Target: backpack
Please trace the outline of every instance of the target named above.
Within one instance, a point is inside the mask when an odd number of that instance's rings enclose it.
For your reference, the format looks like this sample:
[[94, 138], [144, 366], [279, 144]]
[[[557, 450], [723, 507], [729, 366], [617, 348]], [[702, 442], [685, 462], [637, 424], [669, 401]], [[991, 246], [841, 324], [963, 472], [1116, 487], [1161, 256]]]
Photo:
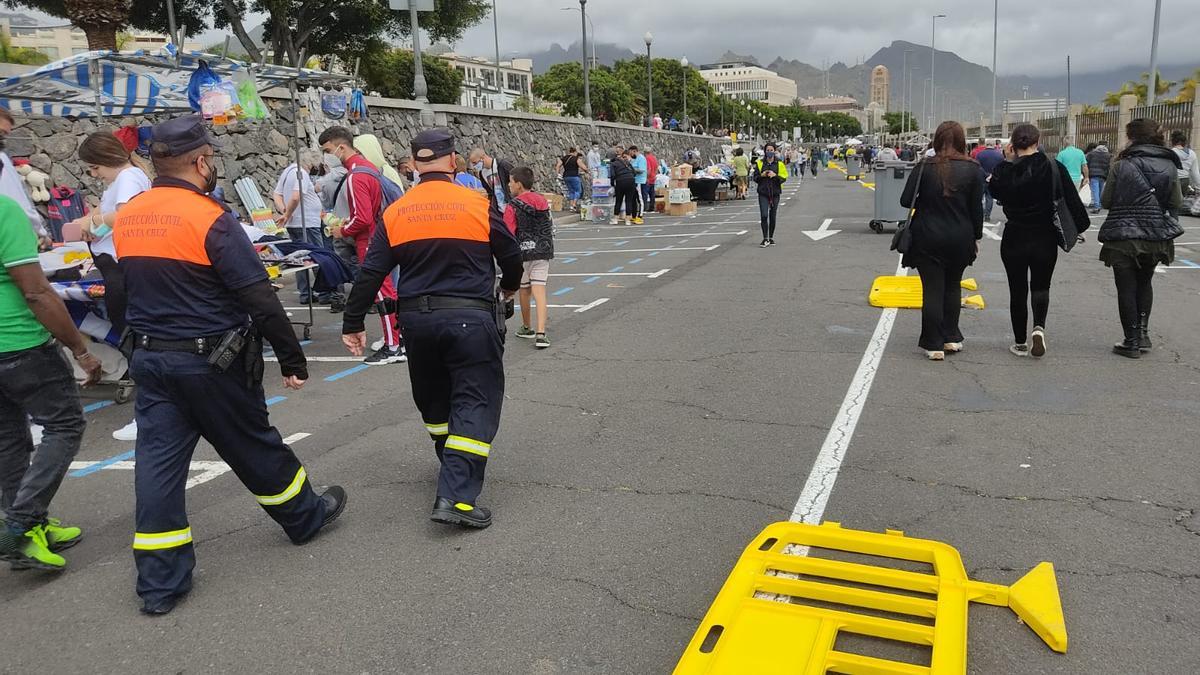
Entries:
[[49, 224], [52, 238], [57, 242], [63, 242], [63, 227], [65, 223], [78, 219], [89, 212], [87, 206], [79, 192], [66, 186], [59, 185], [50, 189], [50, 199], [48, 205]]
[[365, 167], [355, 167], [342, 178], [335, 191], [333, 201], [336, 202], [339, 193], [351, 174], [364, 174], [372, 176], [380, 183], [382, 192], [380, 208], [376, 215], [377, 223], [382, 221], [382, 215], [387, 208], [404, 194], [404, 189], [392, 180], [373, 170]]

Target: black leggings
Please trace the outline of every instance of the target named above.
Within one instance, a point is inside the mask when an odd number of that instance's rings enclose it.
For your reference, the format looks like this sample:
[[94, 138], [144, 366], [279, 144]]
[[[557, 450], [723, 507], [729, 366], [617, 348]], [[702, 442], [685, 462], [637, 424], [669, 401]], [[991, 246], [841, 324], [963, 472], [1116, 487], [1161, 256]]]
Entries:
[[1001, 256], [1007, 275], [1010, 294], [1010, 314], [1015, 342], [1019, 344], [1026, 344], [1029, 318], [1027, 309], [1032, 306], [1034, 326], [1045, 328], [1049, 307], [1051, 282], [1057, 259], [1058, 244], [1056, 234], [1047, 226], [1036, 230], [1017, 227], [1010, 224], [1006, 227], [1001, 245]]
[[110, 255], [106, 253], [100, 253], [93, 256], [95, 264], [100, 271], [105, 287], [105, 305], [109, 319], [116, 334], [121, 336], [126, 326], [125, 316], [127, 304], [124, 275], [117, 261]]
[[[632, 218], [639, 217], [640, 213], [639, 209], [640, 201], [639, 190], [636, 183], [631, 180], [627, 182], [619, 182], [615, 184], [614, 189], [615, 198], [614, 215], [619, 217], [623, 212]], [[624, 212], [621, 206], [624, 205]]]
[[1153, 297], [1152, 281], [1155, 273], [1155, 264], [1137, 266], [1113, 266], [1113, 272], [1117, 290], [1119, 315], [1123, 328], [1127, 331], [1134, 330], [1127, 337], [1137, 334], [1137, 330], [1143, 323], [1147, 323], [1151, 312]]

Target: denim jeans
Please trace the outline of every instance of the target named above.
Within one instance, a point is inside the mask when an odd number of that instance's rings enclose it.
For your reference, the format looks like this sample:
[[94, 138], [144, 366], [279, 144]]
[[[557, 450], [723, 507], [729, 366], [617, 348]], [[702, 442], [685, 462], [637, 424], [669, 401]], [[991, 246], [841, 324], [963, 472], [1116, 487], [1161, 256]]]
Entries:
[[1094, 209], [1101, 209], [1101, 195], [1103, 191], [1106, 180], [1106, 178], [1093, 176], [1089, 178], [1090, 183], [1090, 187], [1092, 194], [1092, 202], [1091, 207]]
[[[0, 506], [4, 511], [10, 528], [23, 532], [46, 521], [49, 506], [80, 447], [86, 423], [83, 414], [73, 372], [56, 341], [52, 340], [42, 346], [20, 351], [0, 354]], [[44, 428], [42, 442], [35, 453], [26, 417]]]
[[[287, 227], [287, 232], [293, 242], [307, 243], [324, 248], [332, 248], [331, 239], [324, 234], [323, 228], [299, 228]], [[312, 270], [306, 273], [299, 273], [295, 275], [297, 290], [302, 301], [306, 301], [310, 293], [310, 285], [309, 274], [316, 273], [317, 270]], [[327, 300], [328, 294], [323, 294], [322, 298]]]
[[984, 191], [984, 211], [985, 221], [991, 221], [993, 208], [994, 208], [994, 199], [990, 192], [989, 188], [985, 186]]
[[760, 194], [758, 195], [760, 214], [760, 219], [763, 239], [773, 239], [774, 233], [776, 227], [777, 213], [780, 201], [780, 195], [769, 197]]

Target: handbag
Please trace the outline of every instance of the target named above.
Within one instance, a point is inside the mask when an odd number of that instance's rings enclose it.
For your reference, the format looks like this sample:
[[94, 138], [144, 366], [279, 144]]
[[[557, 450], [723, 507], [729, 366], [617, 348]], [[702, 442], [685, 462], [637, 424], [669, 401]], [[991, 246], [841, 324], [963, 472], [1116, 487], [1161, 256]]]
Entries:
[[1062, 190], [1060, 170], [1052, 165], [1052, 221], [1059, 240], [1059, 246], [1065, 252], [1069, 252], [1077, 242], [1080, 232], [1074, 218], [1071, 213], [1065, 195]]
[[911, 250], [913, 242], [913, 234], [911, 228], [920, 192], [922, 173], [925, 166], [925, 161], [920, 161], [917, 166], [916, 185], [908, 219], [898, 225], [897, 230], [893, 236], [890, 249], [902, 254], [906, 254]]

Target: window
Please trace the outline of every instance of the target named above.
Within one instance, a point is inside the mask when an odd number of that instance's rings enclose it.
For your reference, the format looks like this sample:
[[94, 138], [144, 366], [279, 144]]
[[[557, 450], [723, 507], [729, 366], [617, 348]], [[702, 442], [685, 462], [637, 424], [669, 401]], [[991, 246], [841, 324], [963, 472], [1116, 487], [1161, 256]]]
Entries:
[[10, 27], [10, 34], [15, 37], [28, 37], [36, 35], [36, 29], [32, 28], [28, 28]]
[[37, 47], [36, 50], [44, 54], [52, 60], [56, 60], [60, 58], [59, 51], [57, 47]]

